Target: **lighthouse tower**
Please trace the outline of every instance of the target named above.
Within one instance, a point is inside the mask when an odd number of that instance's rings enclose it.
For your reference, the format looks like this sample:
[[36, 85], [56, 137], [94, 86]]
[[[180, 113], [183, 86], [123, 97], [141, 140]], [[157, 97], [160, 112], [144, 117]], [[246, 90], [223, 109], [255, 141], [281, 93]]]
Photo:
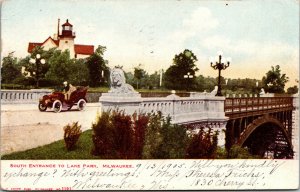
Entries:
[[75, 55], [74, 42], [75, 37], [75, 32], [73, 32], [73, 25], [68, 22], [68, 18], [66, 21], [67, 22], [62, 25], [62, 30], [60, 34], [59, 31], [59, 22], [58, 25], [58, 34], [59, 44], [58, 48], [63, 51], [67, 49], [71, 52], [70, 53], [71, 57]]

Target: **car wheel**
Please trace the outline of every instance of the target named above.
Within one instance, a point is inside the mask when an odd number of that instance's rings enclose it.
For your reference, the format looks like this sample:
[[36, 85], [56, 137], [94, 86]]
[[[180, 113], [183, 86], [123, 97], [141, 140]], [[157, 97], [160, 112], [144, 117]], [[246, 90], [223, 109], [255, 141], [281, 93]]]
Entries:
[[86, 101], [84, 99], [80, 99], [77, 104], [77, 107], [79, 111], [85, 110], [84, 109], [86, 105]]
[[47, 107], [47, 105], [46, 107], [43, 103], [39, 103], [38, 107], [40, 111], [46, 111]]
[[53, 109], [55, 113], [59, 113], [60, 112], [62, 108], [62, 104], [60, 100], [55, 100], [57, 101], [54, 101], [53, 105]]

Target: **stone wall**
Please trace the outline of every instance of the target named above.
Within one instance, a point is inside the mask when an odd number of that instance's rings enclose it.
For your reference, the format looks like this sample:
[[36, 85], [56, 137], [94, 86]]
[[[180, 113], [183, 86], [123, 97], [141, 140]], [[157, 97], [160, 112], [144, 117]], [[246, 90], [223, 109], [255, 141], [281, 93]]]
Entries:
[[39, 102], [39, 98], [40, 98], [44, 95], [49, 94], [53, 91], [49, 89], [32, 89], [30, 90], [1, 90], [1, 104], [36, 104]]

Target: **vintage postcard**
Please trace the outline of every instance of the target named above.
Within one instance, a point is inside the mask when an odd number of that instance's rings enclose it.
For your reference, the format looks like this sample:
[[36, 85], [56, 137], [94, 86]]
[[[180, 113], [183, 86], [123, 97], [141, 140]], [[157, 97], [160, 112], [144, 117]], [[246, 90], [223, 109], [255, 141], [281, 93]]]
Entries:
[[224, 0], [181, 1], [177, 0], [88, 0], [1, 0], [1, 190], [8, 191], [47, 190], [254, 190], [299, 189], [299, 0], [254, 1]]

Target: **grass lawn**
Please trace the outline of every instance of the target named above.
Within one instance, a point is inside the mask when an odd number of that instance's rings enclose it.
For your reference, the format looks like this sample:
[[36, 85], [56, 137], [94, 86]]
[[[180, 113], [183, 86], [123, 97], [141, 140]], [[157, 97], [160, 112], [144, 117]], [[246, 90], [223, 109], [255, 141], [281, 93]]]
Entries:
[[84, 132], [83, 132], [80, 137], [76, 145], [75, 149], [71, 151], [67, 151], [66, 147], [65, 146], [64, 140], [60, 140], [47, 145], [35, 148], [20, 152], [15, 152], [10, 154], [4, 155], [0, 158], [3, 160], [17, 160], [36, 159], [40, 159], [38, 160], [45, 159], [95, 159], [99, 158], [99, 157], [91, 155], [91, 151], [93, 146], [92, 137], [92, 130], [88, 130]]

